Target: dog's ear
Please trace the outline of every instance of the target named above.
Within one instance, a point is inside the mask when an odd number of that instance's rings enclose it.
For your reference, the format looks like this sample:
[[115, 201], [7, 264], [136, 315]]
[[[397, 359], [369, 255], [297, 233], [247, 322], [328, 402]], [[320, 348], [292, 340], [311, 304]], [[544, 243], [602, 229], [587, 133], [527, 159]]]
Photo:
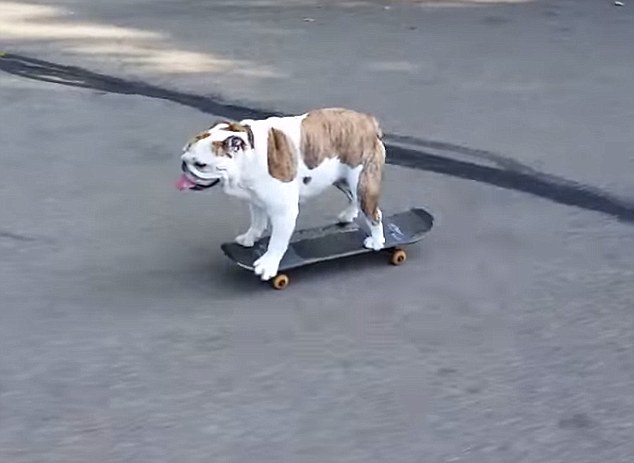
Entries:
[[244, 125], [247, 131], [247, 134], [250, 146], [252, 147], [250, 148], [255, 148], [255, 144], [253, 131], [249, 125]]
[[297, 162], [295, 154], [295, 150], [292, 142], [286, 134], [279, 130], [274, 128], [270, 128], [268, 133], [267, 148], [267, 158], [269, 174], [273, 177], [284, 182], [290, 182], [295, 178], [297, 171]]
[[209, 126], [208, 130], [210, 130], [221, 124], [225, 124], [228, 125], [232, 122], [225, 119], [217, 119]]
[[238, 136], [229, 136], [225, 141], [225, 149], [228, 151], [234, 153], [246, 149], [246, 144], [242, 138]]

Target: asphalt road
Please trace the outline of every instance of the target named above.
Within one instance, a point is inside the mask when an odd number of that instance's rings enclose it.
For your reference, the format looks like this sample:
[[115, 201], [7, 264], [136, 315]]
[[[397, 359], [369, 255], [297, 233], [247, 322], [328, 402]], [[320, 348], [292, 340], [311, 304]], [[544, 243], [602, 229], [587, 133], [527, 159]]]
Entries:
[[[1, 48], [10, 54], [0, 58], [0, 384], [0, 459], [1, 463], [148, 462], [515, 462], [631, 462], [634, 457], [634, 229], [632, 223], [634, 189], [633, 68], [634, 15], [630, 4], [618, 9], [607, 2], [542, 2], [473, 8], [422, 8], [395, 1], [387, 11], [380, 2], [316, 8], [309, 2], [247, 2], [240, 8], [221, 2], [163, 0], [126, 7], [125, 2], [38, 2], [72, 9], [70, 21], [165, 32], [159, 50], [175, 49], [174, 60], [188, 50], [238, 61], [240, 69], [174, 75], [150, 47], [126, 60], [108, 53], [79, 54], [73, 40], [57, 30], [22, 27], [19, 33], [0, 28]], [[372, 110], [384, 121], [390, 145], [382, 208], [388, 211], [423, 205], [437, 218], [431, 234], [410, 250], [406, 266], [390, 267], [374, 255], [297, 271], [287, 291], [275, 292], [221, 256], [219, 245], [242, 231], [249, 217], [245, 205], [216, 191], [180, 193], [174, 187], [181, 144], [216, 117], [261, 110], [290, 112], [330, 103]], [[332, 221], [345, 201], [335, 190], [302, 209], [300, 227]], [[343, 47], [344, 38], [366, 38], [366, 46]], [[137, 62], [160, 63], [146, 70], [135, 67]], [[238, 103], [229, 107], [212, 94]], [[58, 20], [39, 18], [29, 25]]]

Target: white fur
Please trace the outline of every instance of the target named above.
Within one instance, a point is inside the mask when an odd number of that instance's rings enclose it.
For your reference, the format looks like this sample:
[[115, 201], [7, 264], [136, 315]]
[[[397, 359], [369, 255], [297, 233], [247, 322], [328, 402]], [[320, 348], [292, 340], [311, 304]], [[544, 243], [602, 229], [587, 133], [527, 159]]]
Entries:
[[[289, 182], [283, 182], [271, 176], [268, 171], [267, 145], [269, 129], [273, 127], [285, 133], [296, 147], [300, 147], [301, 123], [306, 114], [297, 116], [268, 118], [263, 120], [244, 120], [239, 122], [249, 125], [253, 133], [255, 148], [235, 151], [232, 158], [215, 155], [211, 149], [211, 142], [224, 140], [230, 136], [238, 136], [248, 144], [247, 134], [242, 132], [229, 132], [218, 126], [209, 130], [210, 136], [190, 145], [181, 157], [202, 184], [221, 177], [223, 192], [247, 200], [249, 204], [251, 220], [248, 230], [236, 237], [234, 241], [249, 248], [262, 236], [270, 223], [271, 231], [268, 249], [254, 264], [254, 273], [264, 280], [268, 280], [277, 274], [280, 261], [285, 253], [296, 223], [300, 203], [318, 195], [338, 181], [345, 181], [349, 186], [349, 204], [338, 218], [341, 222], [351, 222], [358, 216], [357, 183], [362, 166], [351, 168], [334, 157], [325, 159], [317, 168], [309, 169], [299, 155], [296, 178]], [[364, 246], [376, 250], [382, 249], [385, 241], [382, 223], [373, 226], [366, 218], [370, 233], [364, 242]], [[206, 168], [195, 168], [195, 162], [206, 164]], [[306, 185], [303, 181], [304, 177], [312, 178]]]

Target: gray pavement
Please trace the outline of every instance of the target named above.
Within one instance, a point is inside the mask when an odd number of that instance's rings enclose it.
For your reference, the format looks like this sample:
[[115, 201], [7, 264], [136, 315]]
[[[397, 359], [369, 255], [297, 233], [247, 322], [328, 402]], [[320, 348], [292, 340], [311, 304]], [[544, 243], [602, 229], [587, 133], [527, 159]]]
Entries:
[[[402, 267], [393, 268], [370, 256], [295, 272], [289, 289], [275, 293], [221, 256], [218, 246], [244, 229], [248, 214], [244, 204], [215, 192], [179, 193], [173, 188], [181, 143], [216, 116], [176, 102], [47, 83], [1, 71], [0, 268], [0, 462], [394, 462], [632, 462], [634, 426], [634, 235], [632, 225], [600, 211], [566, 205], [541, 196], [422, 168], [388, 167], [383, 204], [385, 211], [423, 205], [436, 216], [436, 226]], [[249, 107], [291, 112], [331, 103], [375, 111], [390, 133], [415, 137], [421, 147], [433, 140], [446, 144], [442, 156], [490, 165], [476, 149], [493, 150], [504, 160], [580, 183], [579, 194], [597, 187], [628, 202], [634, 197], [632, 113], [634, 15], [630, 4], [618, 9], [607, 2], [537, 2], [479, 7], [423, 7], [405, 2], [364, 2], [344, 8], [328, 2], [246, 2], [239, 8], [223, 1], [38, 2], [73, 12], [62, 20], [106, 33], [106, 24], [158, 33], [127, 59], [96, 52], [104, 43], [68, 37], [68, 29], [0, 28], [0, 42], [4, 51], [145, 81], [192, 94], [216, 94]], [[217, 72], [173, 73], [162, 59], [186, 56], [189, 51], [242, 63]], [[333, 220], [344, 200], [335, 190], [302, 209], [301, 227]], [[79, 42], [95, 45], [93, 54], [76, 52]], [[63, 21], [50, 16], [28, 24]], [[458, 153], [450, 143], [472, 148]], [[137, 39], [113, 42], [124, 48]]]

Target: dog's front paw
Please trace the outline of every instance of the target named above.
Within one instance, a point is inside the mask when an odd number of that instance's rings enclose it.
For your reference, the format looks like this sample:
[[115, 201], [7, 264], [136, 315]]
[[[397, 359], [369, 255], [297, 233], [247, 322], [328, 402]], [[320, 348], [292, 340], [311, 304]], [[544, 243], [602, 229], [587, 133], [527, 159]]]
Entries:
[[364, 247], [377, 251], [381, 250], [384, 246], [385, 242], [385, 238], [377, 238], [370, 236], [364, 239]]
[[349, 206], [337, 216], [338, 223], [343, 224], [347, 224], [351, 223], [355, 220], [358, 215], [358, 208], [355, 206]]
[[261, 280], [265, 281], [270, 279], [277, 275], [279, 264], [281, 259], [267, 252], [254, 262], [254, 273], [260, 276]]
[[248, 231], [247, 232], [242, 234], [235, 237], [235, 242], [245, 247], [253, 247], [255, 242], [255, 238], [253, 234]]

